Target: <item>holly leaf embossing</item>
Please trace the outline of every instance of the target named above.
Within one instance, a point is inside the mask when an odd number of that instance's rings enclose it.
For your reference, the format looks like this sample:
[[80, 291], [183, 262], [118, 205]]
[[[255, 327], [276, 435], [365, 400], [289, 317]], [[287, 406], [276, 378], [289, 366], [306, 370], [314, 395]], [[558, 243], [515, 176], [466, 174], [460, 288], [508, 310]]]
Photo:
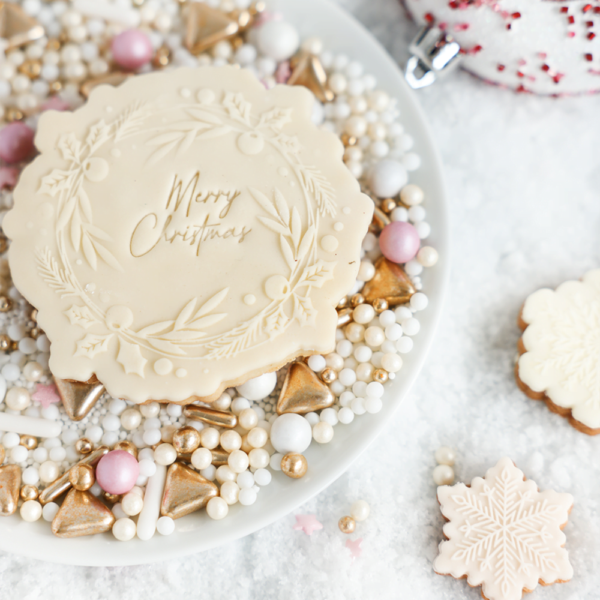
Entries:
[[88, 135], [86, 139], [86, 143], [90, 149], [91, 154], [109, 138], [110, 127], [106, 125], [103, 119], [102, 119], [91, 126]]
[[77, 196], [71, 196], [66, 202], [63, 207], [58, 217], [57, 223], [56, 227], [58, 231], [62, 230], [69, 222], [73, 214], [75, 208], [77, 204]]
[[302, 326], [309, 325], [314, 326], [316, 321], [317, 313], [312, 304], [310, 297], [301, 296], [294, 294], [294, 307], [293, 318], [297, 319]]
[[126, 374], [136, 374], [143, 378], [145, 377], [144, 370], [147, 360], [142, 356], [139, 345], [131, 343], [119, 338], [119, 352], [116, 360], [123, 366]]
[[283, 223], [288, 223], [290, 218], [289, 209], [285, 198], [281, 192], [275, 187], [274, 194], [274, 199], [276, 208], [279, 215]]
[[54, 169], [49, 175], [44, 176], [41, 180], [41, 184], [38, 193], [47, 194], [54, 198], [59, 192], [68, 188], [71, 182], [72, 171], [66, 171], [58, 169]]
[[166, 330], [174, 324], [175, 321], [169, 320], [150, 325], [137, 332], [137, 335], [144, 338], [150, 335], [154, 335], [162, 332]]
[[297, 287], [305, 286], [314, 287], [321, 287], [327, 281], [333, 278], [333, 271], [337, 263], [338, 262], [330, 262], [319, 260], [317, 262], [305, 268], [301, 276]]
[[280, 237], [280, 244], [283, 255], [289, 268], [293, 270], [295, 263], [294, 254], [290, 245], [286, 238], [282, 234]]
[[276, 131], [280, 131], [285, 124], [291, 121], [291, 114], [294, 109], [288, 108], [274, 108], [261, 114], [258, 126], [262, 126], [269, 127]]
[[255, 188], [248, 188], [250, 193], [257, 203], [268, 213], [272, 216], [277, 218], [278, 214], [275, 208], [271, 202], [265, 194], [259, 190]]
[[295, 206], [292, 210], [291, 227], [291, 231], [294, 248], [297, 248], [300, 240], [302, 225], [299, 213]]
[[72, 162], [79, 163], [81, 154], [81, 144], [72, 131], [70, 133], [60, 136], [57, 146], [65, 160]]
[[289, 233], [288, 229], [277, 222], [273, 220], [266, 217], [259, 216], [258, 218], [260, 222], [262, 222], [266, 227], [279, 234], [286, 237]]
[[81, 242], [82, 228], [82, 224], [78, 209], [74, 211], [73, 218], [71, 221], [71, 227], [70, 231], [72, 244], [75, 251], [78, 252], [80, 248]]
[[271, 339], [272, 338], [283, 332], [288, 325], [290, 321], [289, 317], [285, 313], [281, 305], [278, 310], [273, 314], [268, 317], [267, 316], [265, 330]]
[[194, 298], [181, 310], [175, 322], [173, 329], [176, 331], [183, 328], [191, 316], [196, 304], [197, 300], [198, 299]]
[[245, 99], [242, 93], [227, 92], [222, 103], [224, 107], [228, 110], [229, 115], [234, 119], [250, 126], [250, 118], [251, 104], [247, 101]]
[[96, 252], [102, 259], [105, 262], [111, 267], [116, 270], [123, 272], [123, 269], [118, 261], [110, 251], [106, 247], [96, 241], [92, 241], [93, 245]]
[[69, 318], [71, 324], [82, 327], [86, 329], [97, 322], [93, 315], [87, 306], [72, 305], [64, 314]]
[[285, 134], [280, 134], [275, 140], [282, 150], [284, 152], [294, 155], [298, 154], [301, 150], [302, 146], [296, 136], [289, 136]]
[[81, 340], [77, 341], [77, 350], [73, 356], [81, 356], [89, 358], [94, 358], [96, 355], [107, 351], [109, 343], [113, 336], [113, 333], [106, 335], [88, 334]]
[[91, 222], [93, 218], [92, 211], [91, 203], [89, 197], [83, 188], [84, 187], [80, 187], [77, 193], [78, 202], [83, 214], [88, 221]]
[[84, 233], [82, 240], [82, 247], [84, 255], [88, 263], [92, 268], [93, 270], [97, 270], [97, 258], [95, 249], [91, 239], [87, 233]]
[[313, 225], [311, 225], [304, 234], [300, 243], [299, 248], [297, 254], [297, 259], [302, 260], [310, 248], [313, 242], [314, 238], [315, 229]]
[[203, 304], [194, 316], [194, 321], [201, 317], [207, 314], [216, 308], [224, 299], [227, 295], [229, 291], [229, 287], [222, 290], [213, 296]]

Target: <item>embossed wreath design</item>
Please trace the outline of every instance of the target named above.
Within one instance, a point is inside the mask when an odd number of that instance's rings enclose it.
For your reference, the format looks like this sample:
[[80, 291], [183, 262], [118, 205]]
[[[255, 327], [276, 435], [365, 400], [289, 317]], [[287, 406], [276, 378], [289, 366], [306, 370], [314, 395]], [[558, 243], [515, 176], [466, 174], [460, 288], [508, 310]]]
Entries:
[[[65, 313], [71, 323], [85, 329], [100, 325], [106, 330], [102, 333], [89, 332], [78, 342], [75, 356], [93, 357], [106, 350], [115, 335], [119, 341], [118, 361], [128, 373], [142, 375], [147, 360], [141, 354], [140, 347], [171, 357], [190, 358], [187, 351], [192, 348], [207, 349], [206, 359], [230, 357], [266, 342], [280, 334], [295, 320], [304, 325], [314, 325], [316, 316], [310, 297], [310, 290], [333, 278], [335, 263], [317, 259], [316, 233], [321, 215], [336, 216], [336, 204], [332, 186], [316, 167], [302, 164], [299, 154], [301, 147], [298, 138], [281, 132], [285, 124], [291, 121], [291, 108], [274, 108], [257, 116], [253, 114], [251, 105], [241, 93], [225, 92], [221, 101], [216, 103], [212, 90], [200, 90], [196, 96], [198, 100], [160, 109], [151, 103], [131, 105], [110, 124], [101, 119], [90, 127], [85, 140], [78, 140], [73, 132], [60, 136], [57, 146], [70, 167], [66, 170], [55, 169], [43, 178], [38, 192], [58, 199], [56, 233], [58, 260], [47, 247], [37, 252], [38, 270], [49, 286], [62, 297], [78, 297], [85, 305], [73, 304]], [[172, 152], [182, 156], [197, 139], [207, 140], [229, 134], [239, 135], [238, 142], [248, 154], [259, 152], [265, 143], [270, 144], [288, 163], [300, 183], [307, 208], [308, 224], [304, 227], [297, 207], [290, 209], [282, 193], [275, 188], [272, 200], [259, 190], [251, 188], [249, 192], [265, 213], [258, 218], [264, 226], [279, 235], [280, 248], [290, 272], [288, 277], [274, 276], [277, 292], [275, 299], [252, 318], [224, 333], [209, 335], [205, 330], [219, 323], [228, 313], [214, 313], [230, 289], [224, 288], [199, 307], [197, 297], [189, 300], [175, 319], [156, 322], [136, 331], [132, 329], [133, 313], [125, 306], [115, 306], [103, 311], [90, 297], [75, 276], [66, 252], [68, 241], [95, 271], [100, 260], [115, 270], [123, 271], [122, 267], [107, 246], [113, 239], [94, 224], [91, 203], [84, 187], [85, 180], [100, 181], [108, 175], [108, 162], [94, 154], [109, 140], [117, 142], [140, 133], [140, 126], [159, 111], [183, 110], [187, 118], [177, 123], [151, 129], [157, 134], [145, 143], [155, 148], [147, 162], [152, 165]], [[291, 315], [285, 308], [290, 299], [292, 303]]]

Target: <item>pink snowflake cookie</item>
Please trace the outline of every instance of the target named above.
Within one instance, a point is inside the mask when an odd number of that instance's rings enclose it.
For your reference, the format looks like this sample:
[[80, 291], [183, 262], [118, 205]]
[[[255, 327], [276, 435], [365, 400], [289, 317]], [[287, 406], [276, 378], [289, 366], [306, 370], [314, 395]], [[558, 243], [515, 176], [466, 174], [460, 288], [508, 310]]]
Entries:
[[547, 585], [569, 581], [574, 573], [564, 546], [566, 538], [561, 530], [567, 524], [568, 516], [573, 504], [573, 497], [566, 493], [558, 493], [551, 490], [540, 492], [535, 482], [526, 480], [523, 474], [509, 458], [503, 458], [492, 468], [487, 471], [485, 478], [476, 477], [469, 486], [462, 483], [438, 487], [438, 498], [443, 516], [449, 521], [444, 527], [444, 534], [448, 539], [440, 544], [439, 553], [434, 563], [435, 573], [466, 579], [471, 587], [482, 585], [481, 595], [488, 600], [520, 600], [525, 592], [531, 592], [538, 584]]

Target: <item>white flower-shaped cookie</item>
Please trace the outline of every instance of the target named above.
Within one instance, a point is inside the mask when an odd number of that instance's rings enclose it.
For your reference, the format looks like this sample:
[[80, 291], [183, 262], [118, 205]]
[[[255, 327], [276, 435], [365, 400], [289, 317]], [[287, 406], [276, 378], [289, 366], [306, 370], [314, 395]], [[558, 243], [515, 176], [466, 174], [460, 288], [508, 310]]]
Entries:
[[449, 521], [444, 527], [444, 533], [448, 540], [440, 543], [440, 552], [434, 563], [434, 570], [439, 574], [450, 575], [456, 579], [466, 577], [470, 586], [482, 586], [482, 596], [489, 600], [520, 600], [525, 592], [531, 592], [540, 581], [543, 585], [569, 581], [573, 574], [567, 551], [563, 548], [566, 538], [561, 529], [566, 525], [573, 500], [572, 495], [549, 490], [540, 492], [534, 482], [525, 480], [524, 475], [509, 458], [503, 458], [492, 468], [487, 471], [485, 478], [474, 478], [470, 487], [462, 483], [438, 488], [438, 497], [442, 513]]
[[553, 411], [570, 418], [571, 424], [578, 429], [592, 435], [600, 433], [600, 269], [588, 272], [581, 281], [571, 281], [563, 283], [556, 290], [542, 289], [529, 296], [524, 303], [519, 323], [524, 330], [520, 343], [521, 355], [516, 369], [517, 380], [526, 393], [534, 399], [543, 399]]

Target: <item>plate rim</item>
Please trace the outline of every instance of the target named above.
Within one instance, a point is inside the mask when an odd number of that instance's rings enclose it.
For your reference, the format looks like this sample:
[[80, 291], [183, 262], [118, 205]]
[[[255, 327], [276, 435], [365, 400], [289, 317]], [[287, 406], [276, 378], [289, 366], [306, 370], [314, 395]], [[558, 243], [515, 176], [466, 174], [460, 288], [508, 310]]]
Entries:
[[[278, 503], [272, 497], [265, 505], [259, 500], [254, 506], [242, 508], [248, 516], [234, 525], [211, 521], [201, 514], [203, 525], [209, 530], [218, 526], [224, 529], [221, 536], [189, 536], [177, 531], [170, 538], [158, 535], [147, 543], [136, 539], [122, 545], [109, 534], [68, 540], [53, 537], [47, 523], [26, 523], [20, 519], [0, 520], [0, 534], [5, 528], [8, 535], [0, 535], [0, 551], [55, 563], [78, 566], [124, 566], [148, 564], [167, 559], [178, 558], [227, 544], [253, 533], [289, 514], [324, 490], [346, 471], [385, 429], [388, 420], [405, 400], [424, 365], [440, 323], [447, 293], [450, 273], [448, 202], [441, 158], [423, 110], [416, 100], [416, 95], [405, 82], [401, 70], [377, 39], [353, 16], [331, 0], [270, 0], [269, 8], [288, 14], [300, 13], [314, 25], [315, 10], [321, 11], [322, 16], [313, 35], [323, 36], [327, 21], [335, 21], [336, 27], [327, 33], [346, 37], [340, 48], [333, 42], [330, 47], [337, 52], [344, 51], [352, 56], [361, 45], [369, 47], [368, 53], [373, 57], [364, 61], [367, 71], [378, 71], [371, 62], [376, 61], [384, 71], [394, 72], [394, 80], [379, 83], [381, 88], [398, 87], [403, 102], [416, 119], [410, 122], [409, 128], [419, 130], [420, 155], [428, 155], [428, 186], [435, 189], [436, 210], [433, 220], [437, 223], [432, 234], [441, 257], [432, 276], [433, 300], [430, 289], [425, 290], [431, 302], [424, 314], [427, 325], [419, 334], [415, 350], [409, 354], [411, 367], [407, 375], [399, 378], [387, 388], [385, 398], [391, 400], [374, 419], [359, 419], [361, 439], [339, 454], [336, 466], [318, 472], [318, 477], [309, 476], [294, 482], [294, 494], [290, 485], [278, 495]], [[318, 449], [314, 443], [307, 453], [309, 463]], [[335, 438], [330, 447], [338, 444]], [[352, 429], [356, 422], [346, 428]]]

